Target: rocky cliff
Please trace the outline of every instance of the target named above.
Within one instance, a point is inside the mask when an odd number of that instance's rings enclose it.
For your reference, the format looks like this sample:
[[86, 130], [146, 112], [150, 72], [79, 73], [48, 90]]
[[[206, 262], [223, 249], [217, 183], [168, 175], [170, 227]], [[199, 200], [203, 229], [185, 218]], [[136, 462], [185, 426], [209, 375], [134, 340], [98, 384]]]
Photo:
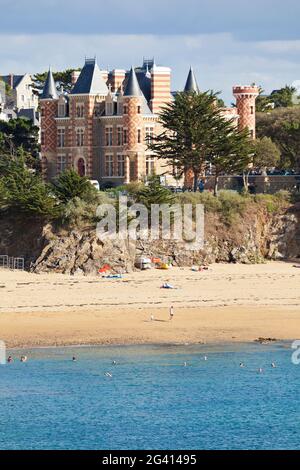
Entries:
[[174, 265], [181, 266], [190, 266], [194, 264], [220, 262], [251, 263], [260, 263], [267, 259], [284, 259], [300, 257], [300, 205], [295, 205], [275, 213], [270, 213], [264, 209], [254, 211], [251, 207], [243, 214], [229, 224], [224, 222], [219, 214], [213, 213], [207, 213], [205, 223], [205, 246], [203, 250], [197, 251], [186, 250], [183, 244], [167, 241], [146, 242], [108, 241], [102, 242], [97, 238], [95, 228], [88, 227], [61, 229], [49, 224], [45, 225], [39, 220], [21, 217], [5, 217], [0, 220], [0, 254], [25, 257], [27, 268], [37, 273], [50, 271], [71, 274], [79, 273], [88, 274], [95, 274], [101, 266], [107, 263], [117, 272], [130, 271], [134, 268], [136, 258], [142, 255], [160, 257], [167, 260], [171, 259]]

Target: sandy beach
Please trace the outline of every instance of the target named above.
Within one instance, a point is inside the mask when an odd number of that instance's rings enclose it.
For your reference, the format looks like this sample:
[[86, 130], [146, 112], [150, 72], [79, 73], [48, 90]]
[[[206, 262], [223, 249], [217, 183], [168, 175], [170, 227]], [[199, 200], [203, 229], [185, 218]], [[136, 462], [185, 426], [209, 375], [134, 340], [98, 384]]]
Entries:
[[[272, 338], [280, 340], [300, 339], [300, 270], [293, 267], [293, 263], [275, 262], [261, 265], [213, 265], [205, 272], [193, 272], [189, 269], [174, 268], [168, 271], [156, 270], [126, 274], [123, 278], [114, 280], [90, 277], [49, 274], [38, 275], [22, 272], [0, 271], [0, 339], [5, 341], [9, 347], [24, 347], [87, 344], [194, 343], [253, 341], [259, 338]], [[171, 290], [160, 289], [164, 282], [170, 283], [177, 289]], [[169, 321], [169, 308], [173, 304], [175, 315], [173, 321]]]

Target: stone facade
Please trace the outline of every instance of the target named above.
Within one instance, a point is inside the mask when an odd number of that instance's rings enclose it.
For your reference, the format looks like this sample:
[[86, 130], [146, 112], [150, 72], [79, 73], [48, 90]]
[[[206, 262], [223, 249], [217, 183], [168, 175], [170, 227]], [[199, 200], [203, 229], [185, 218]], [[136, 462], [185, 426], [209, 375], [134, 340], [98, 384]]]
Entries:
[[[51, 180], [66, 169], [74, 168], [82, 175], [87, 175], [90, 179], [99, 181], [102, 187], [115, 186], [139, 180], [144, 182], [151, 174], [163, 175], [167, 184], [174, 184], [174, 179], [164, 162], [157, 159], [148, 148], [147, 144], [152, 137], [161, 133], [162, 129], [159, 119], [159, 113], [165, 105], [173, 100], [171, 92], [171, 69], [157, 66], [153, 61], [144, 61], [143, 66], [127, 72], [123, 70], [115, 70], [111, 72], [101, 71], [95, 61], [88, 59], [81, 73], [74, 72], [72, 79], [73, 88], [70, 94], [62, 93], [58, 94], [50, 70], [45, 88], [40, 100], [41, 116], [42, 161], [45, 179]], [[224, 115], [229, 118], [234, 117], [241, 127], [247, 126], [255, 132], [255, 115], [251, 115], [253, 104], [255, 109], [254, 87], [234, 87], [237, 98], [237, 108], [223, 109]], [[186, 87], [196, 86], [196, 80], [191, 69]], [[251, 98], [243, 98], [250, 94]], [[239, 94], [239, 89], [244, 92]]]

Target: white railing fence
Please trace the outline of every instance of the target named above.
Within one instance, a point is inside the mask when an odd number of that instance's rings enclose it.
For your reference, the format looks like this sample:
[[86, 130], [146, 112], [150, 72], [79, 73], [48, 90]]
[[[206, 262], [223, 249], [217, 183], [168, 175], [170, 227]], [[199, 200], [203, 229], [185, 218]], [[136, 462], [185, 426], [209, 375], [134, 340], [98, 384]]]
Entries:
[[11, 257], [7, 255], [0, 255], [0, 269], [19, 270], [24, 270], [25, 268], [25, 259], [21, 257]]

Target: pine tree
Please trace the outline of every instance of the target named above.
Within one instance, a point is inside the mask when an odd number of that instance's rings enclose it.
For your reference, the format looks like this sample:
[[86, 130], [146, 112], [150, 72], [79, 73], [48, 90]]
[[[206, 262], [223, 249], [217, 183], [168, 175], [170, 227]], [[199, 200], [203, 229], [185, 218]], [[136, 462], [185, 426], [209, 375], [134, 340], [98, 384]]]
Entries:
[[219, 120], [218, 127], [211, 154], [209, 157], [208, 162], [212, 165], [215, 180], [214, 189], [214, 195], [217, 196], [218, 190], [219, 177], [223, 174], [231, 175], [241, 173], [249, 167], [252, 161], [253, 155], [253, 144], [249, 137], [249, 132], [246, 130], [240, 131], [233, 127], [232, 121], [224, 120]]
[[166, 160], [168, 165], [172, 166], [177, 173], [185, 175], [192, 170], [194, 177], [194, 191], [197, 191], [199, 177], [204, 175], [208, 164], [213, 164], [217, 177], [222, 172], [231, 172], [242, 171], [249, 163], [251, 150], [249, 146], [248, 132], [240, 132], [234, 128], [233, 120], [229, 120], [224, 117], [221, 110], [217, 105], [218, 94], [211, 92], [204, 93], [179, 93], [175, 98], [174, 102], [166, 106], [160, 115], [160, 119], [164, 130], [159, 136], [155, 137], [149, 147], [159, 158]]
[[77, 197], [81, 199], [85, 199], [89, 198], [96, 193], [96, 189], [92, 185], [87, 177], [82, 177], [74, 170], [67, 170], [57, 177], [52, 186], [53, 191], [57, 198], [63, 203], [67, 203], [71, 200]]

